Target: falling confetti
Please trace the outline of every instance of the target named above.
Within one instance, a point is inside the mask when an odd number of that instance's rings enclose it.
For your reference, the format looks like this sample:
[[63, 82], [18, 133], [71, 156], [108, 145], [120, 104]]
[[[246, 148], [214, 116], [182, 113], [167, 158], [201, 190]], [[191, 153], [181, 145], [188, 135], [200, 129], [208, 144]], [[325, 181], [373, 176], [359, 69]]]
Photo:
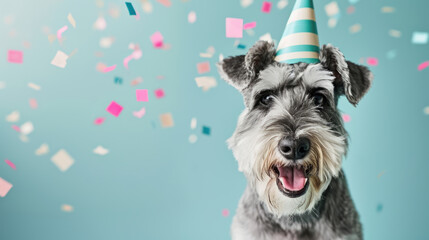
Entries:
[[222, 216], [224, 217], [228, 217], [230, 213], [228, 209], [223, 209], [222, 212]]
[[13, 186], [12, 184], [0, 177], [0, 197], [5, 197]]
[[191, 124], [190, 125], [191, 129], [195, 129], [197, 125], [197, 119], [196, 118], [192, 118], [191, 120]]
[[272, 3], [267, 1], [264, 1], [262, 7], [261, 11], [265, 13], [270, 13], [271, 9]]
[[75, 162], [73, 158], [63, 149], [60, 149], [51, 159], [51, 161], [58, 167], [60, 171], [64, 172], [68, 170], [74, 163]]
[[137, 101], [142, 101], [147, 102], [148, 100], [148, 90], [146, 89], [137, 89], [136, 91], [136, 95]]
[[369, 57], [368, 59], [367, 57], [367, 64], [371, 66], [377, 66], [378, 64], [378, 59], [373, 57]]
[[253, 0], [240, 0], [240, 3], [243, 8], [247, 8], [249, 6], [253, 3]]
[[429, 115], [429, 106], [428, 106], [424, 108], [423, 111], [425, 115]]
[[252, 22], [244, 24], [243, 29], [248, 30], [246, 29], [251, 29], [256, 27], [256, 22]]
[[146, 113], [146, 109], [144, 107], [142, 108], [138, 111], [133, 111], [133, 115], [138, 118], [142, 118], [145, 114]]
[[156, 89], [154, 92], [156, 98], [159, 99], [164, 97], [165, 95], [164, 90], [162, 89]]
[[57, 31], [57, 37], [60, 41], [62, 39], [62, 35], [68, 28], [68, 26], [64, 25], [66, 26], [64, 26]]
[[360, 24], [354, 24], [356, 25], [352, 25], [349, 29], [350, 33], [356, 33], [361, 31], [362, 27]]
[[15, 164], [10, 161], [11, 160], [5, 159], [5, 163], [9, 165], [12, 169], [16, 170], [16, 168]]
[[415, 44], [427, 44], [429, 38], [429, 34], [426, 32], [413, 32], [412, 39], [412, 43]]
[[194, 11], [190, 11], [192, 12], [189, 12], [188, 17], [188, 22], [191, 23], [195, 23], [195, 22], [197, 18], [196, 13]]
[[196, 77], [195, 80], [198, 87], [200, 87], [205, 91], [209, 90], [209, 89], [217, 86], [217, 82], [215, 78], [213, 77], [209, 77], [205, 76], [203, 77]]
[[61, 206], [61, 210], [65, 212], [72, 212], [74, 210], [73, 206], [72, 206], [68, 204], [64, 204], [62, 205]]
[[108, 67], [106, 67], [103, 69], [103, 73], [105, 73], [113, 71], [116, 67], [117, 65], [116, 64]]
[[130, 15], [136, 15], [136, 12], [132, 4], [133, 3], [127, 2], [125, 2], [127, 8]]
[[229, 38], [242, 38], [243, 36], [243, 19], [235, 18], [226, 18], [226, 37]]
[[173, 119], [171, 113], [164, 113], [166, 114], [161, 114], [160, 116], [161, 126], [165, 128], [171, 127], [175, 126], [174, 125]]
[[67, 17], [69, 22], [73, 27], [74, 28], [76, 28], [76, 22], [71, 13], [69, 13]]
[[351, 121], [351, 119], [350, 115], [346, 114], [342, 114], [342, 118], [345, 123], [346, 123]]
[[420, 64], [419, 63], [418, 70], [421, 71], [428, 67], [429, 65], [429, 61], [426, 61], [424, 62]]
[[197, 136], [195, 134], [191, 134], [188, 139], [189, 142], [191, 143], [195, 143], [197, 140]]
[[401, 37], [401, 32], [397, 30], [392, 29], [390, 30], [389, 31], [389, 35], [392, 37], [398, 38]]
[[49, 146], [46, 144], [42, 144], [37, 150], [36, 148], [35, 155], [39, 156], [47, 154], [49, 151]]
[[155, 32], [155, 33], [151, 35], [150, 39], [152, 43], [154, 48], [162, 48], [163, 46], [163, 37], [161, 33], [159, 32]]
[[123, 109], [123, 107], [114, 101], [112, 101], [106, 109], [106, 111], [113, 115], [113, 116], [118, 117], [122, 111]]
[[205, 135], [210, 135], [211, 133], [211, 128], [207, 126], [202, 126], [202, 133]]
[[9, 122], [15, 122], [19, 121], [20, 117], [20, 113], [17, 111], [13, 111], [13, 112], [6, 116], [6, 121]]
[[8, 53], [8, 59], [7, 57], [8, 62], [12, 63], [21, 64], [23, 63], [23, 52], [18, 50], [9, 50]]
[[93, 153], [104, 156], [105, 155], [109, 153], [109, 150], [99, 145], [99, 146], [96, 147], [93, 151]]
[[98, 117], [100, 118], [96, 118], [94, 121], [95, 126], [96, 125], [100, 125], [104, 122], [105, 118], [101, 117]]
[[385, 6], [381, 8], [381, 12], [384, 13], [391, 13], [395, 12], [395, 8], [393, 7], [387, 6]]
[[27, 86], [37, 91], [38, 91], [42, 88], [38, 85], [36, 84], [30, 82], [30, 84], [29, 82]]
[[281, 10], [282, 9], [283, 9], [289, 4], [288, 0], [280, 0], [279, 2], [278, 0], [277, 7], [277, 8]]
[[27, 135], [33, 132], [34, 128], [33, 124], [31, 123], [33, 122], [26, 122], [20, 126], [21, 133], [24, 135]]
[[199, 74], [201, 74], [206, 73], [210, 71], [210, 66], [209, 62], [200, 62], [202, 63], [198, 63], [197, 66], [197, 70]]
[[57, 52], [54, 58], [51, 62], [52, 65], [62, 68], [66, 68], [65, 67], [67, 63], [67, 59], [70, 57], [68, 55], [61, 51], [57, 51]]

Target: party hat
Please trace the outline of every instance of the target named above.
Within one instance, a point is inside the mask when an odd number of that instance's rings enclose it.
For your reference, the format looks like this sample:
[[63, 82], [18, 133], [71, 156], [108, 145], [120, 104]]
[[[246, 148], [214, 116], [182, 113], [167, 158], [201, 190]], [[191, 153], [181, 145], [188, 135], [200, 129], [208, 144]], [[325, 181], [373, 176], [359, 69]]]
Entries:
[[301, 62], [310, 63], [316, 63], [320, 62], [319, 57], [319, 43], [313, 1], [311, 0], [297, 0], [295, 4], [292, 12], [286, 25], [285, 30], [278, 45], [275, 61], [290, 64]]

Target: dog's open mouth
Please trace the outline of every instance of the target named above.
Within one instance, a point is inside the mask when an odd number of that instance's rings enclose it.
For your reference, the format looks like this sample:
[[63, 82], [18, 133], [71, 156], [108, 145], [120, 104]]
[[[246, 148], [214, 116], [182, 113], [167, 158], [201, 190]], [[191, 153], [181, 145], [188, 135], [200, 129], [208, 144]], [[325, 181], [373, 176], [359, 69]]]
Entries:
[[306, 193], [309, 185], [309, 179], [303, 167], [296, 166], [277, 166], [273, 168], [277, 178], [277, 185], [280, 191], [287, 196], [293, 198], [299, 197]]

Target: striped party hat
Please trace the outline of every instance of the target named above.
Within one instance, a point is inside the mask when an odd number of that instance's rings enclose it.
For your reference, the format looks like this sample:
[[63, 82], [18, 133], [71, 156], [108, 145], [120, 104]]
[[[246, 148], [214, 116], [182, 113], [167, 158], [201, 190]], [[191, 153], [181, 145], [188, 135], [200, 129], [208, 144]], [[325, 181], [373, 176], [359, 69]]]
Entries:
[[301, 62], [310, 63], [316, 63], [320, 62], [319, 57], [319, 43], [315, 16], [313, 2], [312, 0], [297, 0], [285, 28], [285, 30], [278, 45], [275, 61], [290, 64]]

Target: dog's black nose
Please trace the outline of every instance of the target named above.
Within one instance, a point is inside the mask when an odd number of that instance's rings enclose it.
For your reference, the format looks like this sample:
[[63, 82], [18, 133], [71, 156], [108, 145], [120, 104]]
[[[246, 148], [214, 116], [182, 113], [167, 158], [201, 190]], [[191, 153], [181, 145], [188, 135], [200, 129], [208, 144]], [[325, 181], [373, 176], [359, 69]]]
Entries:
[[304, 158], [308, 153], [310, 150], [310, 140], [307, 138], [302, 138], [294, 140], [295, 139], [289, 138], [283, 138], [279, 143], [279, 150], [282, 155], [288, 159], [292, 160], [296, 160]]

